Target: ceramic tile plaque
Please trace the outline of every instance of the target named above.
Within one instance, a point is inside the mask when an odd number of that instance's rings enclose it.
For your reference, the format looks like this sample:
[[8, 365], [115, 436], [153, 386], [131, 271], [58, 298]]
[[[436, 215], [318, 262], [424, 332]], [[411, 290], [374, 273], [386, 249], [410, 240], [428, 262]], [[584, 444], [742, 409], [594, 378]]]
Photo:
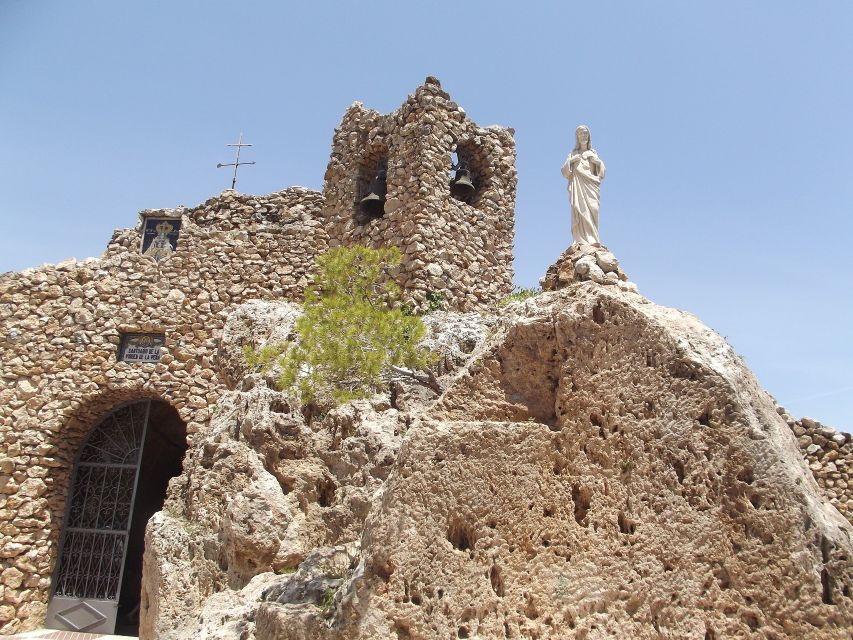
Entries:
[[141, 249], [141, 253], [159, 262], [173, 255], [176, 250], [181, 224], [181, 218], [161, 218], [147, 217], [144, 221]]
[[161, 333], [134, 333], [122, 335], [119, 356], [120, 361], [135, 363], [155, 363], [160, 361], [160, 349], [165, 343], [165, 336]]

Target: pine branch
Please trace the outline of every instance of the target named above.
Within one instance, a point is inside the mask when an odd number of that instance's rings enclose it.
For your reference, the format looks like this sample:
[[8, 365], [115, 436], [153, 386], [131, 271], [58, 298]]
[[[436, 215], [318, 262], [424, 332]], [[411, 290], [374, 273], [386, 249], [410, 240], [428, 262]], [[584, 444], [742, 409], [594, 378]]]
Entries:
[[441, 395], [444, 390], [432, 371], [427, 368], [423, 373], [393, 365], [389, 368], [395, 373], [408, 377]]

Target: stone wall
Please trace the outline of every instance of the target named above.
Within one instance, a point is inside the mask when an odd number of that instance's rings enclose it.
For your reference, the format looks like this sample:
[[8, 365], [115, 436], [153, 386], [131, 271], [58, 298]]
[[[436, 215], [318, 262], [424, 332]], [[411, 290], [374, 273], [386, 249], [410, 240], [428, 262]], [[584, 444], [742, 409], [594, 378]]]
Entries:
[[[347, 111], [334, 135], [332, 155], [324, 178], [325, 212], [331, 245], [360, 243], [372, 246], [398, 246], [404, 258], [395, 278], [417, 305], [423, 306], [429, 294], [439, 294], [450, 308], [464, 310], [481, 309], [506, 297], [512, 290], [512, 254], [516, 182], [514, 130], [495, 126], [483, 128], [473, 123], [434, 78], [429, 78], [398, 110], [384, 116], [355, 102]], [[387, 197], [382, 217], [365, 221], [360, 215], [358, 202], [367, 192], [369, 183], [382, 159], [387, 160]], [[450, 193], [451, 157], [455, 151], [469, 162], [476, 191], [469, 203], [454, 198]]]
[[831, 504], [837, 508], [853, 524], [853, 483], [850, 478], [853, 471], [853, 441], [850, 433], [840, 432], [806, 416], [796, 421], [781, 406], [778, 410], [797, 438], [799, 448], [818, 484]]
[[[217, 343], [230, 308], [247, 300], [297, 297], [308, 282], [314, 255], [328, 246], [321, 215], [322, 195], [306, 189], [294, 188], [262, 197], [243, 196], [229, 191], [193, 209], [160, 211], [167, 215], [181, 214], [182, 226], [176, 254], [159, 264], [140, 253], [140, 227], [116, 231], [102, 259], [67, 262], [0, 276], [0, 350], [2, 354], [0, 412], [0, 634], [39, 626], [43, 619], [74, 459], [89, 430], [114, 408], [127, 401], [158, 397], [171, 403], [186, 423], [190, 442], [209, 419], [209, 408], [216, 403], [225, 387], [217, 371]], [[122, 332], [165, 332], [166, 342], [160, 363], [139, 364], [116, 361]]]

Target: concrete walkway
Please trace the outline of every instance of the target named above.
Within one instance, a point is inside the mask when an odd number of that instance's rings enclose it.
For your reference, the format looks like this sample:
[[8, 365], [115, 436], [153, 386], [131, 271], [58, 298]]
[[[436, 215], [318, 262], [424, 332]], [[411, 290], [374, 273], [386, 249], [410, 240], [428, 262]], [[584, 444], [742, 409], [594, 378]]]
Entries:
[[6, 638], [15, 639], [64, 640], [136, 640], [135, 637], [85, 633], [46, 629], [42, 629], [9, 636]]

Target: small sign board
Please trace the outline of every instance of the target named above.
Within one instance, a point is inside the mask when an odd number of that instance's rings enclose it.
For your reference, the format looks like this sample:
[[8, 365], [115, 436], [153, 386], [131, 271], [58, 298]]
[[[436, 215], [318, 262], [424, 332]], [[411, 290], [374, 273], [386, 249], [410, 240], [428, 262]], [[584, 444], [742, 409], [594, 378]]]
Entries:
[[181, 218], [165, 218], [145, 217], [144, 221], [141, 250], [142, 254], [152, 258], [158, 262], [171, 256], [177, 249], [177, 245], [181, 223]]
[[165, 343], [165, 335], [161, 333], [131, 333], [122, 335], [119, 353], [119, 361], [138, 363], [155, 363], [160, 361], [160, 349]]

